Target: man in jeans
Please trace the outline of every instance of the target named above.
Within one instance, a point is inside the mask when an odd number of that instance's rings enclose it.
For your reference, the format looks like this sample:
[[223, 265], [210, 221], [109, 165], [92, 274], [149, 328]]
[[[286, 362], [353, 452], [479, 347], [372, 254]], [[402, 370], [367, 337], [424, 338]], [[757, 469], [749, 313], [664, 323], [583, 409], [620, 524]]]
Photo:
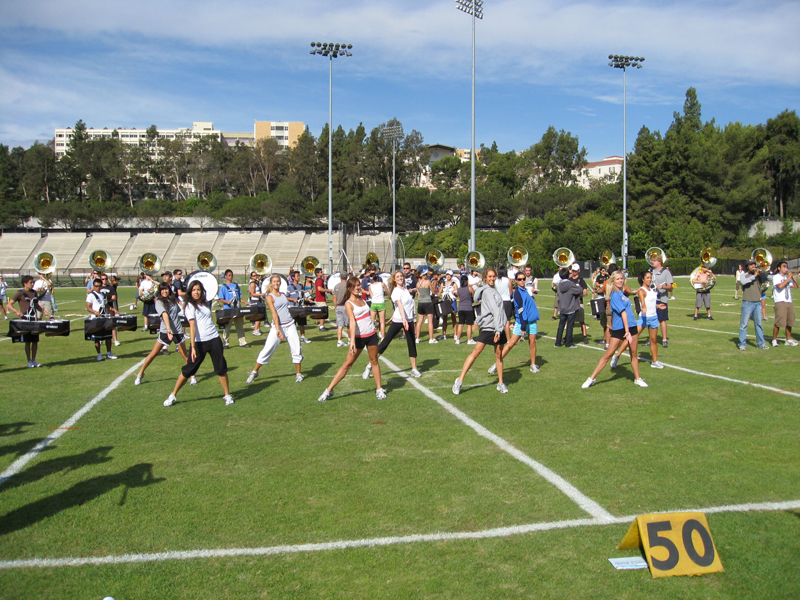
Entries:
[[566, 335], [564, 339], [564, 345], [568, 348], [573, 348], [578, 347], [573, 344], [573, 328], [577, 312], [581, 305], [581, 298], [583, 294], [583, 289], [579, 282], [580, 268], [577, 264], [572, 266], [578, 266], [578, 270], [572, 270], [562, 269], [559, 273], [561, 280], [558, 286], [558, 309], [560, 314], [555, 345], [556, 348], [562, 346], [562, 337], [566, 326]]
[[742, 291], [742, 305], [738, 347], [741, 351], [746, 349], [746, 341], [748, 321], [752, 318], [755, 326], [756, 341], [758, 349], [769, 349], [765, 341], [761, 320], [761, 293], [760, 286], [762, 281], [766, 281], [766, 275], [756, 271], [756, 263], [749, 259], [745, 266], [745, 270], [739, 275]]

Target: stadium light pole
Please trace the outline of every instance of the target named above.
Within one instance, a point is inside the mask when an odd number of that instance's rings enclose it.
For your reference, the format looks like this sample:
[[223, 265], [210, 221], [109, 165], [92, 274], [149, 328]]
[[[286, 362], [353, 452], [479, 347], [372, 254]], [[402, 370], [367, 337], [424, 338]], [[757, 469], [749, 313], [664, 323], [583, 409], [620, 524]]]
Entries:
[[627, 258], [629, 251], [627, 227], [627, 167], [626, 126], [626, 71], [627, 67], [641, 69], [641, 64], [645, 59], [642, 57], [637, 57], [617, 55], [608, 55], [610, 61], [608, 65], [613, 68], [622, 69], [623, 73], [623, 241], [622, 245], [623, 263], [623, 268], [627, 268]]
[[352, 44], [327, 43], [311, 42], [311, 49], [310, 54], [315, 55], [321, 55], [329, 58], [330, 67], [329, 74], [329, 151], [328, 169], [329, 171], [328, 182], [328, 267], [328, 275], [332, 274], [333, 266], [333, 248], [332, 225], [332, 137], [333, 133], [332, 128], [332, 64], [333, 58], [351, 56]]
[[471, 203], [470, 207], [471, 223], [469, 250], [473, 252], [476, 248], [475, 235], [475, 207], [476, 203], [475, 196], [475, 98], [475, 23], [476, 19], [483, 19], [482, 7], [483, 5], [483, 0], [455, 0], [457, 9], [472, 16], [472, 110], [471, 133]]
[[393, 170], [392, 175], [393, 225], [392, 232], [392, 273], [396, 267], [396, 150], [397, 142], [403, 135], [403, 130], [401, 125], [385, 126], [382, 131], [382, 135], [391, 141], [392, 145]]

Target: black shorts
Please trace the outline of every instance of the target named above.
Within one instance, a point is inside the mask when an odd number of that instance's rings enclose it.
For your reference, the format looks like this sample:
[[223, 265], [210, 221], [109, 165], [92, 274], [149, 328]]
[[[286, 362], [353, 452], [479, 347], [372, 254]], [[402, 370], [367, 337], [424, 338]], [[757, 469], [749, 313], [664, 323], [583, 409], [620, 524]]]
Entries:
[[186, 340], [186, 336], [173, 334], [173, 338], [171, 342], [165, 333], [159, 332], [158, 337], [158, 341], [165, 347], [169, 347], [170, 343], [174, 343], [176, 347], [178, 346]]
[[[621, 340], [625, 338], [626, 329], [613, 330], [613, 328], [610, 333], [611, 337], [617, 339]], [[638, 336], [638, 329], [629, 329], [628, 330], [634, 338]]]
[[458, 311], [458, 323], [462, 325], [474, 325], [475, 321], [475, 315], [473, 309], [468, 311]]
[[[21, 341], [27, 343], [38, 343], [39, 341], [40, 334], [24, 333], [21, 337]], [[12, 337], [12, 341], [15, 341], [15, 338]]]
[[499, 338], [497, 342], [494, 341], [495, 332], [487, 330], [481, 330], [476, 340], [476, 341], [487, 345], [506, 344], [507, 340], [505, 332], [501, 332]]
[[307, 316], [295, 316], [293, 317], [297, 326], [301, 326], [305, 327], [307, 324]]
[[377, 346], [379, 342], [377, 332], [375, 332], [370, 336], [365, 338], [357, 337], [355, 339], [355, 345], [357, 350], [362, 350], [366, 347], [371, 346]]
[[509, 321], [512, 319], [513, 313], [513, 301], [505, 301], [504, 299], [503, 304], [503, 308], [506, 315], [507, 320]]
[[144, 317], [154, 316], [158, 316], [157, 310], [156, 310], [154, 301], [143, 301], [143, 308], [142, 313]]
[[431, 315], [435, 314], [434, 303], [420, 303], [418, 306], [418, 315]]
[[223, 350], [222, 341], [218, 336], [209, 341], [195, 343], [196, 357], [195, 361], [191, 361], [191, 351], [189, 351], [189, 361], [182, 368], [182, 373], [187, 379], [195, 375], [207, 354], [211, 356], [214, 371], [217, 375], [222, 376], [226, 374], [228, 369]]

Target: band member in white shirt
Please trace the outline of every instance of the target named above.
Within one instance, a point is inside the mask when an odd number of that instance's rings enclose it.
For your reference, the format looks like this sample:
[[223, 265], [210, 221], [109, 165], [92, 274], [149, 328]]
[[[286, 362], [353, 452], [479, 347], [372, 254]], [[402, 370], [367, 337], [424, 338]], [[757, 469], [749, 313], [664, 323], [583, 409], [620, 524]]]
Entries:
[[[115, 308], [107, 306], [107, 300], [105, 295], [101, 293], [102, 283], [98, 277], [93, 283], [93, 289], [87, 294], [86, 301], [86, 309], [93, 315], [97, 317], [105, 317], [115, 313]], [[97, 361], [99, 362], [104, 360], [101, 350], [101, 341], [105, 340], [107, 353], [106, 358], [113, 360], [118, 359], [111, 350], [112, 340], [112, 328], [104, 328], [90, 335], [90, 338], [94, 343], [97, 353]]]

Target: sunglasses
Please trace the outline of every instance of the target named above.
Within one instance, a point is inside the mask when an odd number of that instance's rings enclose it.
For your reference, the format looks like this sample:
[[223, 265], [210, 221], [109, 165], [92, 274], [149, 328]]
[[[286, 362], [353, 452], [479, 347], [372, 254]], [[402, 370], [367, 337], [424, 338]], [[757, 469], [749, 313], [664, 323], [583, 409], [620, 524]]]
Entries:
[[523, 282], [525, 281], [525, 278], [516, 278], [516, 281]]

